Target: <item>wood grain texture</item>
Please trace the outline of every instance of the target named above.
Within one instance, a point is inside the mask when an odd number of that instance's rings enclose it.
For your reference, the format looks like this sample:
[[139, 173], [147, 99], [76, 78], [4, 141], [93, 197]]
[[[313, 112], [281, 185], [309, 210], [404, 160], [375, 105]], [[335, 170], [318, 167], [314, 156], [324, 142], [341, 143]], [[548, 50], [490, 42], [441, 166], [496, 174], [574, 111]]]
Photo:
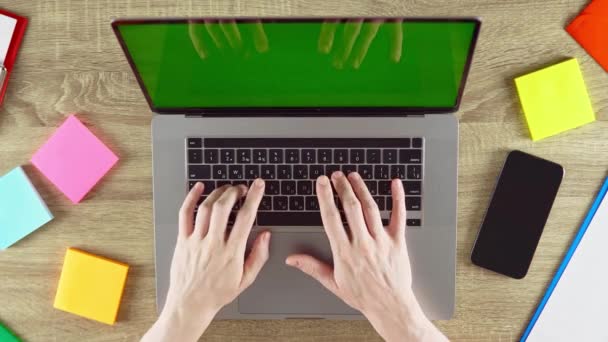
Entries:
[[[80, 205], [73, 205], [31, 166], [25, 168], [56, 217], [53, 221], [0, 255], [0, 319], [27, 341], [130, 341], [138, 339], [155, 319], [150, 130], [151, 114], [110, 28], [110, 20], [115, 17], [206, 16], [315, 16], [328, 15], [480, 16], [483, 20], [481, 36], [461, 108], [459, 188], [457, 307], [454, 319], [436, 323], [453, 341], [513, 341], [519, 337], [606, 173], [608, 157], [608, 75], [562, 29], [582, 9], [586, 0], [461, 0], [455, 1], [423, 0], [299, 1], [277, 0], [240, 1], [236, 0], [181, 1], [113, 0], [0, 0], [0, 6], [31, 18], [6, 99], [0, 110], [0, 174], [27, 162], [32, 154], [70, 113], [75, 113], [119, 154], [121, 161]], [[567, 173], [527, 278], [515, 281], [474, 267], [468, 256], [501, 165], [510, 149], [519, 149], [562, 163]], [[513, 77], [570, 57], [579, 57], [598, 122], [536, 143], [530, 141], [513, 84]], [[129, 263], [131, 268], [117, 325], [105, 326], [51, 308], [65, 251], [70, 245]], [[380, 339], [367, 322], [289, 320], [285, 321], [222, 321], [213, 323], [202, 339], [208, 341], [376, 341]]]

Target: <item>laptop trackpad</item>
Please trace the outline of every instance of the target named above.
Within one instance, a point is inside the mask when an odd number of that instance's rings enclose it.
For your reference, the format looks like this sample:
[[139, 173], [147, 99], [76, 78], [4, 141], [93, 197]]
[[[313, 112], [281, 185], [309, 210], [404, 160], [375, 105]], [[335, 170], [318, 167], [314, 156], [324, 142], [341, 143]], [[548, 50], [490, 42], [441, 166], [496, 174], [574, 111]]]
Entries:
[[238, 305], [240, 313], [247, 314], [292, 314], [299, 315], [358, 314], [358, 312], [344, 303], [315, 280], [300, 271], [285, 264], [286, 257], [293, 253], [306, 253], [314, 256], [326, 262], [331, 262], [331, 251], [325, 232], [313, 233], [308, 232], [296, 233], [283, 233], [273, 232], [270, 243], [270, 258], [258, 276], [256, 280], [238, 299]]

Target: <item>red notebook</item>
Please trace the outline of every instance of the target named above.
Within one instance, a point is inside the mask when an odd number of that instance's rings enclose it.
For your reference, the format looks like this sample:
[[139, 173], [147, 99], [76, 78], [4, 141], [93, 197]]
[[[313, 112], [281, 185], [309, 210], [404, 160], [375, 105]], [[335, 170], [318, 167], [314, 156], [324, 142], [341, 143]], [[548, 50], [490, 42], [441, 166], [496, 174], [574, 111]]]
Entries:
[[5, 58], [4, 65], [7, 71], [3, 84], [1, 84], [0, 95], [0, 105], [2, 104], [12, 70], [13, 67], [16, 60], [17, 52], [21, 43], [22, 39], [24, 35], [27, 24], [27, 18], [19, 16], [4, 10], [0, 8], [0, 15], [11, 17], [17, 20], [11, 41]]

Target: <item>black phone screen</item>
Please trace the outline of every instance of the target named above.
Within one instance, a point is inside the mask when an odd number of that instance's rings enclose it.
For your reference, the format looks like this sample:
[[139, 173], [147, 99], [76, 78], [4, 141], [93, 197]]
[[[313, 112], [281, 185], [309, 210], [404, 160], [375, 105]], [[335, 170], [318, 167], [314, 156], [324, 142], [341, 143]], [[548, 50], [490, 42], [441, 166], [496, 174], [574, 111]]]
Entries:
[[563, 177], [563, 168], [558, 164], [518, 151], [512, 151], [508, 156], [498, 181], [484, 220], [479, 231], [472, 253], [471, 259], [474, 264], [511, 277], [521, 279], [526, 275]]

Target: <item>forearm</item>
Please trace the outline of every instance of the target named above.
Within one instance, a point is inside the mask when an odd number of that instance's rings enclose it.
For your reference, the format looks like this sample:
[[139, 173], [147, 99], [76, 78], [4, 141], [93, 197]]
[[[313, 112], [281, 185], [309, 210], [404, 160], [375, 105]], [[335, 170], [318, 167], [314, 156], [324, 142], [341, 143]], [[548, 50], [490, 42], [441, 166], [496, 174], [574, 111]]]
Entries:
[[201, 317], [195, 319], [180, 309], [165, 308], [158, 319], [146, 334], [142, 338], [141, 342], [184, 341], [182, 342], [198, 341], [211, 322], [215, 314], [210, 312]]

